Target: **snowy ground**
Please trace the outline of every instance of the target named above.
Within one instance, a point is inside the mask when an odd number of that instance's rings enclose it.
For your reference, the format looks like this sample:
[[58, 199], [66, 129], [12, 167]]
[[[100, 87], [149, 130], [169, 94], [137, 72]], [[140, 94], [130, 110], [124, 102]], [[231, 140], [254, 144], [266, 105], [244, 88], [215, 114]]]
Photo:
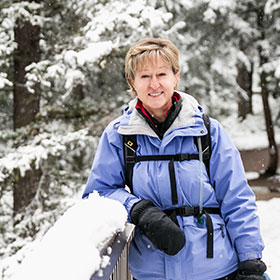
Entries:
[[280, 214], [280, 198], [275, 198], [268, 201], [257, 201], [258, 209], [258, 213], [260, 217], [261, 223], [261, 230], [265, 245], [265, 248], [263, 252], [263, 259], [266, 264], [268, 268], [267, 272], [271, 279], [271, 280], [275, 280], [279, 279], [279, 272], [278, 268], [280, 261], [280, 226], [278, 221]]

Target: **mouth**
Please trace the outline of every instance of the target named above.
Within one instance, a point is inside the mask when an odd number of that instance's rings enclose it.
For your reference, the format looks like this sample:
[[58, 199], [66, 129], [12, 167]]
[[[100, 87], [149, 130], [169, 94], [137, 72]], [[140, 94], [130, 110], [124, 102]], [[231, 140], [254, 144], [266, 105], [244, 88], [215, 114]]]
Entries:
[[156, 93], [149, 93], [148, 95], [152, 97], [156, 97], [162, 94], [164, 92], [158, 92]]

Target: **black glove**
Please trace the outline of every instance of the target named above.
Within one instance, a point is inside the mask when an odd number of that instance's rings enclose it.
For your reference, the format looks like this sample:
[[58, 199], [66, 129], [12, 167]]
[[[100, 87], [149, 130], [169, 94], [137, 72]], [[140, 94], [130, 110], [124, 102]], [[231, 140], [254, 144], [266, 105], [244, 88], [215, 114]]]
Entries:
[[153, 203], [147, 200], [141, 200], [134, 205], [131, 210], [130, 213], [131, 220], [135, 225], [139, 227], [141, 233], [143, 233], [156, 247], [164, 252], [169, 255], [175, 255], [184, 247], [185, 243], [185, 236], [183, 231], [161, 210], [153, 205]]
[[263, 275], [266, 270], [266, 266], [264, 262], [260, 260], [248, 260], [240, 263], [238, 269], [237, 273], [236, 280], [264, 280], [266, 279]]

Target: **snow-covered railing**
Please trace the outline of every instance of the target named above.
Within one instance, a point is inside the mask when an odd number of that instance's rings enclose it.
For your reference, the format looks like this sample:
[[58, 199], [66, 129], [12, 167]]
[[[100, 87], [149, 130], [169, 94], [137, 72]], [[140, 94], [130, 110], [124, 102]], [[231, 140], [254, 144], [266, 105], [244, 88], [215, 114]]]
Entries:
[[101, 258], [107, 255], [111, 258], [107, 266], [103, 268], [101, 267], [99, 271], [92, 275], [91, 280], [132, 280], [132, 277], [129, 271], [128, 264], [128, 253], [129, 245], [133, 236], [134, 232], [134, 225], [127, 223], [125, 227], [124, 231], [119, 233], [115, 236], [108, 242], [104, 246], [100, 251]]
[[83, 200], [79, 199], [69, 208], [65, 212], [46, 233], [41, 239], [36, 240], [29, 249], [27, 248], [24, 254], [19, 254], [19, 259], [21, 263], [15, 267], [11, 280], [23, 280], [21, 279], [36, 280], [64, 279], [71, 280], [107, 280], [111, 279], [118, 280], [131, 280], [131, 276], [129, 275], [127, 262], [128, 256], [128, 248], [134, 232], [134, 226], [127, 223], [127, 212], [124, 206], [118, 201], [99, 196], [98, 192], [93, 192], [88, 198]]

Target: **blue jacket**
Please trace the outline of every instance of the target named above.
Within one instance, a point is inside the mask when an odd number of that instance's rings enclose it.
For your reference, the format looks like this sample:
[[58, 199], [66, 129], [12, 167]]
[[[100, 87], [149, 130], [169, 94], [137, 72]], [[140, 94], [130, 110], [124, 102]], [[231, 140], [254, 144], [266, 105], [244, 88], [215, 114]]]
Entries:
[[[203, 207], [220, 207], [221, 215], [211, 215], [214, 229], [214, 258], [206, 258], [206, 240], [207, 232], [205, 222], [201, 225], [194, 216], [184, 217], [178, 216], [178, 222], [186, 237], [186, 243], [183, 249], [174, 256], [170, 256], [157, 249], [149, 240], [136, 229], [135, 235], [130, 247], [129, 264], [131, 272], [136, 279], [201, 280], [217, 279], [229, 274], [237, 269], [238, 261], [243, 261], [248, 259], [261, 258], [263, 247], [263, 242], [260, 234], [259, 219], [256, 213], [255, 197], [247, 182], [239, 153], [218, 121], [211, 119], [211, 134], [212, 152], [210, 162], [210, 179], [204, 165], [202, 178], [203, 182]], [[163, 209], [175, 208], [172, 204], [168, 167], [168, 161], [155, 161], [139, 162], [135, 164], [133, 176], [133, 195], [124, 186], [124, 166], [122, 134], [137, 134], [137, 155], [148, 155], [186, 153], [193, 154], [198, 152], [193, 140], [193, 136], [201, 136], [207, 133], [202, 117], [202, 109], [194, 98], [184, 93], [180, 93], [182, 100], [182, 108], [179, 114], [161, 141], [144, 119], [135, 109], [136, 100], [132, 100], [122, 116], [110, 123], [104, 131], [99, 143], [84, 193], [82, 197], [87, 197], [93, 190], [97, 190], [99, 194], [119, 201], [124, 205], [129, 213], [132, 206], [141, 199], [151, 200], [157, 207]], [[178, 197], [178, 207], [185, 206], [198, 206], [200, 199], [200, 163], [197, 159], [189, 161], [174, 162], [175, 168]]]

